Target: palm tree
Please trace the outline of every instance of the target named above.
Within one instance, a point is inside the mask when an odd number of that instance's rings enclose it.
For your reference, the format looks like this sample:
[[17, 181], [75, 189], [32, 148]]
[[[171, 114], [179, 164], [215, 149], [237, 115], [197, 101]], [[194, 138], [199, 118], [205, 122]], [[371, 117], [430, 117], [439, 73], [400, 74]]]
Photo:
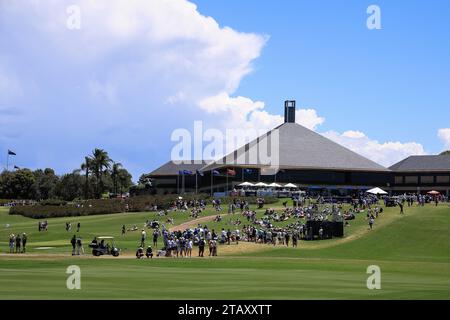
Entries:
[[92, 159], [90, 157], [86, 156], [85, 159], [85, 161], [82, 165], [81, 163], [81, 167], [80, 167], [82, 171], [85, 171], [85, 188], [84, 192], [85, 196], [85, 199], [88, 199], [89, 194], [89, 171], [94, 168], [93, 167]]
[[114, 192], [115, 195], [117, 195], [117, 191], [118, 191], [117, 187], [117, 183], [119, 172], [120, 174], [120, 170], [122, 167], [122, 165], [123, 164], [114, 162], [112, 166], [111, 172], [111, 176], [113, 180]]
[[107, 152], [102, 149], [95, 148], [92, 154], [90, 160], [96, 179], [96, 194], [100, 199], [103, 188], [102, 176], [109, 168], [110, 170], [112, 160], [109, 157]]

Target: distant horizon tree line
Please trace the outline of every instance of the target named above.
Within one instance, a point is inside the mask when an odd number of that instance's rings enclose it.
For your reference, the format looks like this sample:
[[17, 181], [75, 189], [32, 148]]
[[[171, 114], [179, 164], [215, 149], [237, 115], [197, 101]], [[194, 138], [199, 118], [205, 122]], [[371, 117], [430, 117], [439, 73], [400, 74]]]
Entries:
[[36, 200], [59, 199], [67, 201], [71, 201], [75, 199], [86, 199], [101, 198], [103, 194], [108, 193], [115, 195], [120, 195], [127, 192], [133, 186], [132, 175], [125, 169], [121, 163], [113, 161], [105, 150], [97, 148], [92, 151], [92, 154], [85, 156], [84, 162], [76, 169], [69, 173], [58, 176], [52, 168], [38, 169], [33, 171], [26, 168], [15, 168], [18, 170], [12, 171], [4, 170], [0, 175], [0, 199], [25, 199]]

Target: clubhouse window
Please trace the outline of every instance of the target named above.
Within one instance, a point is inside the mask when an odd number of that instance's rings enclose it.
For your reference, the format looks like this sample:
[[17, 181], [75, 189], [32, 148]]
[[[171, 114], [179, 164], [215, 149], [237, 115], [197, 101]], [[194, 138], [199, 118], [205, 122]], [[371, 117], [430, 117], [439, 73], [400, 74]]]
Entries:
[[450, 183], [450, 176], [437, 176], [436, 179], [436, 183], [448, 183], [446, 184]]
[[404, 177], [402, 176], [395, 176], [395, 184], [403, 184], [404, 182]]
[[421, 183], [427, 184], [431, 184], [434, 183], [434, 177], [432, 176], [421, 176]]
[[418, 182], [418, 176], [406, 176], [405, 179], [405, 183], [408, 184], [417, 184]]

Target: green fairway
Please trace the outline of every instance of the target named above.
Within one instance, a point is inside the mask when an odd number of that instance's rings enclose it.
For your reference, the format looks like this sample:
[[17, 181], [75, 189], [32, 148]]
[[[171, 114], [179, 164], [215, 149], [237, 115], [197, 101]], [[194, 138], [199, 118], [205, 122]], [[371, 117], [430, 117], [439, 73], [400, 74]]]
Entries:
[[[351, 299], [450, 299], [450, 208], [446, 205], [425, 207], [406, 208], [406, 214], [402, 217], [396, 208], [387, 208], [376, 221], [373, 231], [368, 230], [364, 214], [359, 214], [345, 230], [345, 238], [310, 242], [301, 241], [298, 248], [244, 243], [237, 245], [219, 246], [219, 256], [212, 258], [155, 258], [151, 260], [135, 260], [132, 255], [139, 241], [139, 232], [129, 232], [121, 239], [120, 232], [123, 223], [128, 227], [135, 224], [140, 228], [146, 220], [156, 218], [156, 213], [133, 213], [85, 217], [49, 219], [49, 231], [38, 233], [37, 220], [8, 215], [6, 210], [0, 208], [0, 299], [81, 299], [86, 298], [109, 299]], [[81, 222], [81, 235], [85, 241], [85, 248], [92, 235], [112, 235], [117, 237], [119, 246], [124, 249], [124, 256], [117, 258], [104, 257], [96, 258], [89, 255], [82, 257], [71, 257], [69, 239], [74, 232], [65, 232], [64, 227], [66, 221]], [[28, 232], [30, 255], [6, 255], [8, 235], [13, 232]], [[81, 290], [67, 290], [66, 285], [66, 267], [77, 264], [81, 269]], [[381, 290], [369, 290], [366, 286], [367, 277], [366, 270], [369, 265], [378, 265], [381, 269]], [[231, 227], [229, 223], [230, 216], [225, 216], [221, 223], [207, 222], [208, 226], [218, 229]], [[186, 213], [171, 213], [175, 220], [175, 225], [191, 220]], [[209, 209], [200, 216], [215, 215], [213, 209]], [[43, 246], [54, 247], [48, 250], [36, 249]]]

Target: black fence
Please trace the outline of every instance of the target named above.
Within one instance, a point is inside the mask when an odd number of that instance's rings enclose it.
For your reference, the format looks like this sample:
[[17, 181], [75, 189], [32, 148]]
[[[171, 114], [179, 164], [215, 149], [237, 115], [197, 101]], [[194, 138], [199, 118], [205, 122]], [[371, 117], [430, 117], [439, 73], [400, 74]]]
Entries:
[[308, 232], [306, 241], [307, 240], [321, 239], [319, 231], [322, 228], [323, 231], [322, 236], [323, 239], [331, 239], [334, 237], [344, 237], [344, 222], [316, 221], [307, 221], [306, 226]]

